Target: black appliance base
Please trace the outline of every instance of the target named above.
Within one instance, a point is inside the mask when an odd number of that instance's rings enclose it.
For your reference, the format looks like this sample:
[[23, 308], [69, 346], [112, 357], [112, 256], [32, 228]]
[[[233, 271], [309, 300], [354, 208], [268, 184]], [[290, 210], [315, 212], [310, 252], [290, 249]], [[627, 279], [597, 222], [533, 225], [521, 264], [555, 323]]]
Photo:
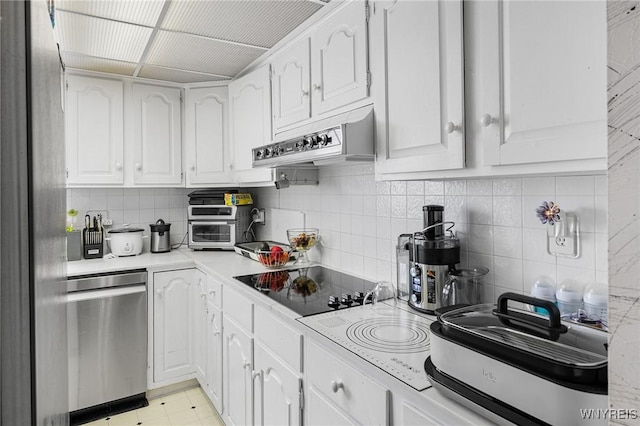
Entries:
[[148, 406], [149, 404], [144, 393], [139, 394], [109, 402], [82, 409], [74, 411], [70, 413], [70, 425], [73, 426], [83, 424], [132, 410]]

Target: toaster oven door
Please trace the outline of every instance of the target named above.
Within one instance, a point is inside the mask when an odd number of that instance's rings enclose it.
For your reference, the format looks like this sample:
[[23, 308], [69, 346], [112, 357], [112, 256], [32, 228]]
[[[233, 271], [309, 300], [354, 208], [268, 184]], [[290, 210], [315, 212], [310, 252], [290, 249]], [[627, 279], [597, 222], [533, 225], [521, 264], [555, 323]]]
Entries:
[[233, 249], [236, 242], [236, 226], [235, 222], [218, 221], [189, 221], [189, 240], [188, 244], [189, 248], [198, 249]]

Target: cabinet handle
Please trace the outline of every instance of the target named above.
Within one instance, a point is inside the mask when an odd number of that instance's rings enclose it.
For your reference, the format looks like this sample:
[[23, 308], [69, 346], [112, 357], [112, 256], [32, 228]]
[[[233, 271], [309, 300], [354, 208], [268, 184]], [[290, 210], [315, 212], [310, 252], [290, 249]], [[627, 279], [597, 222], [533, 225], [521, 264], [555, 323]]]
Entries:
[[221, 334], [220, 331], [216, 331], [212, 334], [215, 336], [219, 336]]
[[205, 292], [201, 292], [200, 295], [200, 297], [205, 298], [207, 294]]
[[234, 164], [230, 163], [228, 165], [228, 170], [232, 170], [233, 169], [233, 165]]
[[315, 90], [317, 91], [321, 89], [321, 85], [317, 84], [313, 84], [312, 86], [314, 91]]
[[118, 162], [116, 162], [115, 165], [116, 170], [120, 170], [118, 171], [122, 170], [122, 163]]
[[344, 385], [342, 381], [340, 380], [335, 381], [335, 380], [331, 382], [332, 390], [335, 394], [336, 392], [337, 394], [338, 390], [343, 389], [344, 391]]
[[487, 127], [497, 122], [497, 120], [493, 118], [490, 114], [485, 114], [481, 116], [480, 123], [483, 125], [481, 126]]
[[456, 126], [453, 122], [447, 122], [445, 126], [445, 129], [446, 133], [451, 134], [455, 131], [459, 131], [461, 129], [460, 126]]
[[191, 165], [190, 168], [190, 170], [195, 172], [196, 168], [196, 167], [195, 165]]
[[163, 290], [160, 289], [156, 290], [156, 294], [161, 297], [162, 297], [163, 292], [161, 291]]
[[254, 379], [261, 376], [262, 371], [260, 370], [253, 370], [252, 373], [252, 379]]
[[309, 96], [309, 91], [307, 90], [302, 90], [302, 96], [305, 97]]
[[142, 170], [142, 164], [140, 163], [135, 163], [135, 169], [139, 171]]
[[250, 367], [251, 365], [250, 361], [245, 361], [243, 364], [243, 368], [245, 368], [245, 369]]
[[216, 293], [216, 291], [212, 289], [210, 291], [209, 289], [209, 294], [215, 295]]

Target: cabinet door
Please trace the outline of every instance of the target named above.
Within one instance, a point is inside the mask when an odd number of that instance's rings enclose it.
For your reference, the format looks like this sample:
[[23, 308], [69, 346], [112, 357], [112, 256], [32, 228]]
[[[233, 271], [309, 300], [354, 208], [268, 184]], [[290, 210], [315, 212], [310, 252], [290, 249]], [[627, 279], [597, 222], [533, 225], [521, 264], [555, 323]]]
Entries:
[[231, 113], [231, 143], [234, 155], [234, 170], [236, 174], [236, 179], [241, 182], [250, 181], [271, 180], [271, 174], [268, 169], [260, 169], [252, 170], [252, 148], [268, 144], [272, 141], [271, 112], [270, 67], [266, 65], [234, 81], [229, 86], [229, 93]]
[[192, 340], [193, 346], [193, 366], [198, 380], [204, 389], [206, 386], [207, 342], [207, 326], [208, 322], [207, 307], [207, 277], [201, 272], [196, 270], [196, 284], [193, 288], [194, 308], [192, 312], [193, 330], [193, 336]]
[[206, 363], [206, 392], [213, 405], [216, 409], [218, 413], [223, 414], [222, 391], [223, 376], [222, 361], [222, 353], [223, 347], [221, 310], [215, 306], [213, 302], [208, 302], [207, 317], [208, 315], [207, 328], [207, 340]]
[[469, 8], [465, 10], [465, 19], [472, 27], [472, 35], [466, 39], [469, 46], [472, 86], [478, 88], [473, 97], [474, 112], [467, 122], [472, 123], [474, 136], [484, 147], [484, 163], [490, 165], [549, 162], [554, 161], [602, 158], [607, 154], [606, 44], [607, 36], [606, 2], [590, 1], [484, 1], [468, 3]]
[[298, 374], [289, 369], [283, 362], [278, 360], [274, 355], [261, 344], [255, 344], [254, 383], [255, 395], [254, 402], [255, 424], [260, 425], [288, 426], [301, 425], [301, 407], [300, 403], [301, 397], [302, 381]]
[[278, 55], [272, 64], [273, 70], [273, 112], [274, 126], [276, 130], [309, 118], [311, 113], [310, 92], [310, 39], [305, 37]]
[[202, 88], [188, 89], [186, 93], [185, 118], [185, 140], [186, 166], [187, 170], [186, 179], [187, 186], [209, 184], [227, 183], [232, 181], [230, 169], [231, 162], [228, 139], [228, 87], [214, 87], [212, 88]]
[[133, 84], [133, 91], [132, 113], [134, 150], [133, 157], [133, 184], [156, 185], [182, 185], [181, 134], [181, 90], [176, 88], [137, 84]]
[[312, 115], [318, 115], [364, 98], [368, 96], [367, 71], [367, 1], [355, 1], [350, 3], [317, 27], [313, 32], [311, 38], [312, 98]]
[[102, 184], [106, 185], [123, 184], [124, 180], [123, 167], [123, 148], [124, 144], [123, 121], [123, 83], [119, 81], [69, 75], [67, 81], [66, 109], [65, 113], [68, 184]]
[[313, 386], [308, 389], [306, 400], [306, 424], [310, 426], [324, 426], [328, 425], [337, 426], [347, 426], [358, 425], [359, 423], [345, 414], [339, 409], [326, 399]]
[[253, 383], [252, 379], [253, 339], [236, 324], [225, 314], [223, 320], [224, 349], [223, 360], [223, 392], [225, 415], [225, 423], [229, 425], [246, 425], [253, 424]]
[[192, 314], [194, 307], [194, 300], [193, 293], [198, 281], [194, 279], [195, 269], [154, 273], [153, 337], [154, 382], [177, 378], [193, 373], [192, 340]]
[[463, 59], [462, 0], [418, 1], [399, 0], [384, 2], [376, 5], [376, 12], [373, 18], [373, 42], [384, 49], [376, 49], [374, 54], [375, 70], [387, 82], [386, 93], [381, 91], [377, 109], [378, 117], [377, 159], [376, 168], [378, 173], [391, 173], [457, 169], [465, 167], [463, 77]]

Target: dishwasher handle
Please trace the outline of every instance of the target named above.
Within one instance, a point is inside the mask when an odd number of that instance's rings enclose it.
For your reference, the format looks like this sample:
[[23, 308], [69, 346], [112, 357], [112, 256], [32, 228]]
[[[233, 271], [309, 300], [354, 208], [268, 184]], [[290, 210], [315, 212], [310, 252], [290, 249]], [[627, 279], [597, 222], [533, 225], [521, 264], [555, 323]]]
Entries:
[[140, 285], [105, 288], [100, 289], [68, 293], [66, 297], [67, 303], [72, 303], [93, 300], [114, 297], [134, 294], [147, 292], [145, 283]]

